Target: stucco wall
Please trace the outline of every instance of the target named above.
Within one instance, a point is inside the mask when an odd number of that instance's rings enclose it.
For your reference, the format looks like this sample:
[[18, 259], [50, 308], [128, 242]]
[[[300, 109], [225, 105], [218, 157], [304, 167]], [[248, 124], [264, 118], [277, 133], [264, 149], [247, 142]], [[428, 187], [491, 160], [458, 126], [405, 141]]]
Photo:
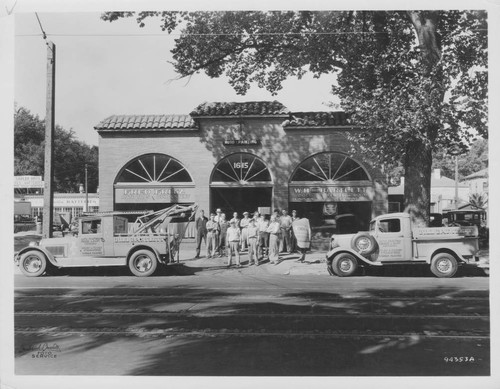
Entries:
[[[209, 210], [209, 186], [211, 174], [216, 163], [226, 156], [237, 152], [247, 152], [256, 155], [266, 163], [271, 173], [274, 185], [273, 207], [288, 207], [288, 182], [294, 170], [303, 160], [314, 154], [326, 151], [348, 153], [351, 145], [345, 135], [346, 128], [332, 129], [295, 129], [285, 130], [281, 124], [284, 119], [280, 117], [258, 117], [253, 118], [204, 118], [199, 121], [200, 130], [196, 131], [133, 132], [129, 130], [118, 132], [101, 132], [99, 138], [99, 172], [100, 206], [103, 211], [113, 210], [113, 184], [121, 168], [137, 156], [149, 153], [161, 153], [171, 156], [183, 164], [192, 177], [196, 187], [195, 201], [205, 210]], [[387, 212], [387, 189], [381, 172], [359, 155], [349, 155], [365, 167], [375, 187], [372, 209], [372, 216]], [[261, 145], [251, 146], [228, 146], [223, 144], [225, 138], [234, 139], [258, 139]]]

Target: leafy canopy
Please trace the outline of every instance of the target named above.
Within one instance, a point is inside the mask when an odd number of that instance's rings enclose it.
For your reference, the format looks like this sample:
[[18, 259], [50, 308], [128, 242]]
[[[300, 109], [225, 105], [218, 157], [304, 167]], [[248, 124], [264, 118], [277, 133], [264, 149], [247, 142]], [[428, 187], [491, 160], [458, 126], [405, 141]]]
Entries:
[[[78, 191], [79, 185], [85, 183], [85, 163], [88, 163], [88, 192], [95, 192], [98, 185], [98, 150], [96, 146], [90, 146], [75, 139], [73, 132], [65, 130], [57, 125], [55, 129], [53, 158], [54, 170], [54, 191], [59, 192], [73, 193]], [[45, 139], [45, 123], [37, 115], [33, 115], [28, 109], [21, 107], [16, 110], [14, 125], [14, 175], [44, 175]]]
[[[340, 97], [343, 109], [351, 114], [352, 123], [370, 129], [364, 134], [366, 150], [374, 150], [383, 162], [398, 163], [404, 154], [407, 143], [416, 140], [426, 143], [435, 150], [470, 141], [470, 128], [487, 137], [487, 21], [485, 11], [400, 11], [326, 11], [226, 12], [212, 12], [112, 12], [103, 14], [102, 18], [109, 21], [135, 16], [140, 27], [144, 26], [147, 18], [154, 18], [167, 33], [180, 32], [172, 51], [175, 70], [183, 77], [204, 71], [210, 78], [226, 75], [237, 94], [244, 95], [253, 83], [275, 94], [281, 90], [283, 81], [292, 76], [300, 79], [307, 71], [318, 77], [323, 74], [337, 73], [338, 84], [332, 87], [332, 92]], [[425, 46], [426, 38], [431, 43]]]

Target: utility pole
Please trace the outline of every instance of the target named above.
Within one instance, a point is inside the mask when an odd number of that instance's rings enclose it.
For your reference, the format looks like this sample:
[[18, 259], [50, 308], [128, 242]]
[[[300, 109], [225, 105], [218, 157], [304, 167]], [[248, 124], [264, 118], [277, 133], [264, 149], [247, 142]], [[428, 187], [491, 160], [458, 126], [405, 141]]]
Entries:
[[43, 217], [42, 234], [44, 238], [48, 238], [52, 237], [53, 210], [53, 155], [54, 135], [55, 103], [55, 58], [56, 60], [55, 46], [53, 42], [47, 41], [47, 83], [46, 106], [45, 129], [45, 149], [44, 172], [44, 202]]
[[88, 176], [87, 163], [85, 163], [85, 191], [86, 197], [85, 208], [85, 212], [87, 212], [89, 211], [88, 206]]
[[458, 192], [458, 155], [455, 155], [455, 209], [458, 209], [458, 201], [459, 197]]

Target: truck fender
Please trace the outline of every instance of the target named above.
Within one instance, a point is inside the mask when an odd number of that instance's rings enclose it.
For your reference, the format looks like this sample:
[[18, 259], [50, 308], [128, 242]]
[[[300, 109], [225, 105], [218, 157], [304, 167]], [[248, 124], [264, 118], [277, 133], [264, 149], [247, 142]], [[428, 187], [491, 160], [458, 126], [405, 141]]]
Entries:
[[22, 249], [18, 252], [15, 255], [14, 261], [17, 263], [25, 252], [32, 251], [36, 251], [41, 253], [48, 259], [49, 263], [53, 265], [54, 266], [59, 267], [57, 261], [53, 255], [48, 251], [41, 247], [37, 246], [29, 246]]
[[433, 258], [437, 255], [442, 253], [446, 253], [451, 255], [454, 256], [459, 263], [466, 262], [467, 262], [465, 258], [464, 257], [453, 250], [448, 248], [441, 248], [437, 249], [431, 254], [426, 262], [429, 264], [431, 263]]
[[348, 253], [352, 255], [359, 260], [369, 265], [379, 266], [383, 265], [379, 262], [372, 262], [370, 261], [366, 258], [358, 253], [358, 252], [351, 249], [345, 248], [337, 248], [330, 250], [326, 255], [328, 264], [329, 263], [331, 263], [334, 257], [339, 254], [342, 253]]
[[131, 248], [127, 254], [127, 265], [131, 256], [135, 251], [142, 250], [142, 249], [152, 251], [155, 255], [157, 259], [158, 262], [162, 263], [160, 253], [155, 248], [145, 245], [139, 245]]

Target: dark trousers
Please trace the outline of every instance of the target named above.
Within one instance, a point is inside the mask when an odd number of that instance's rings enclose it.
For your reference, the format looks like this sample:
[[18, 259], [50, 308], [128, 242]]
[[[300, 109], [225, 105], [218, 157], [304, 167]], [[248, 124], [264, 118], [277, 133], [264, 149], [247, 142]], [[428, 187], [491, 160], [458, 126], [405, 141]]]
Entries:
[[269, 233], [265, 232], [259, 232], [258, 245], [258, 256], [261, 257], [268, 254], [269, 240]]
[[199, 257], [200, 253], [201, 244], [202, 240], [206, 243], [207, 231], [205, 230], [199, 229], [198, 231], [197, 229], [196, 240], [196, 256]]

